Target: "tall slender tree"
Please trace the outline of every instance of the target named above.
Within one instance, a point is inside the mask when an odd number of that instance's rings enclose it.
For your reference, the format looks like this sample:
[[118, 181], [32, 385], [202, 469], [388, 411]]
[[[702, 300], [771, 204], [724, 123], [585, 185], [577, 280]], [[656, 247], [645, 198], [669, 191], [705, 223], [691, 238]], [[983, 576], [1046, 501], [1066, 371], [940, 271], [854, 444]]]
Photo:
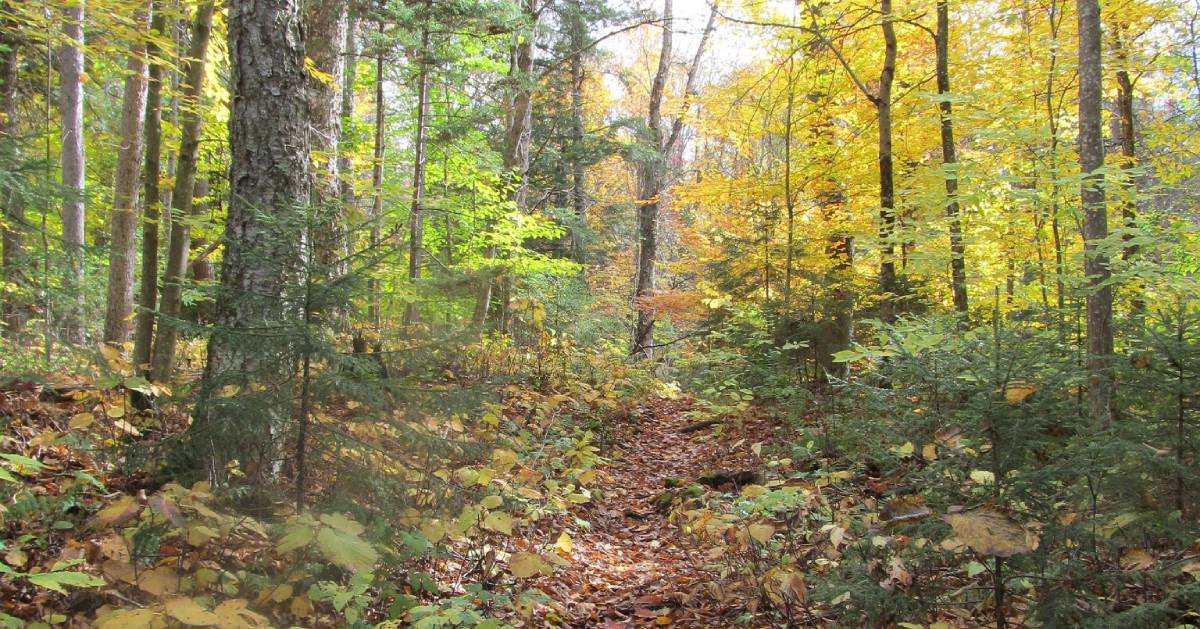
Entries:
[[60, 84], [61, 160], [63, 199], [61, 214], [62, 228], [62, 243], [65, 261], [61, 284], [67, 297], [61, 315], [64, 341], [78, 345], [84, 341], [85, 330], [82, 318], [84, 303], [85, 205], [84, 94], [83, 85], [85, 0], [79, 0], [68, 5], [64, 11], [63, 33], [64, 43], [60, 46], [58, 56]]
[[203, 122], [201, 103], [204, 92], [204, 80], [215, 5], [212, 0], [204, 0], [197, 9], [189, 48], [186, 75], [180, 97], [183, 119], [172, 203], [172, 217], [166, 267], [164, 274], [159, 309], [159, 318], [151, 360], [151, 374], [157, 380], [169, 380], [173, 370], [178, 329], [176, 322], [181, 312], [183, 284], [186, 278], [187, 259], [190, 248], [190, 219], [194, 212], [195, 184]]
[[[13, 18], [0, 18], [0, 167], [12, 169], [18, 160], [17, 132], [17, 83], [19, 76], [19, 51], [21, 47], [17, 23]], [[28, 282], [25, 270], [26, 258], [24, 249], [25, 215], [24, 200], [14, 181], [9, 180], [0, 184], [0, 201], [3, 205], [3, 213], [0, 222], [0, 245], [2, 249], [0, 260], [0, 279], [16, 288], [25, 286]], [[0, 305], [0, 334], [12, 336], [22, 332], [26, 317], [24, 306], [17, 290], [5, 291]], [[0, 2], [0, 16], [10, 15], [11, 7], [8, 1]]]
[[[409, 242], [408, 275], [409, 280], [414, 286], [420, 281], [423, 262], [424, 200], [426, 181], [427, 157], [427, 121], [429, 113], [429, 94], [431, 57], [431, 32], [427, 22], [422, 29], [420, 48], [417, 53], [418, 74], [416, 83], [417, 99], [413, 145], [414, 154], [413, 161], [412, 198], [409, 220]], [[407, 304], [404, 319], [405, 325], [413, 325], [420, 320], [420, 305], [415, 298]]]
[[937, 0], [936, 11], [936, 68], [943, 164], [945, 170], [946, 212], [948, 218], [951, 255], [951, 280], [954, 306], [956, 311], [965, 314], [968, 310], [967, 281], [965, 267], [965, 255], [958, 190], [957, 159], [954, 133], [949, 68], [949, 0]]
[[[136, 245], [135, 230], [137, 223], [136, 209], [138, 205], [147, 92], [147, 56], [146, 33], [138, 32], [127, 63], [121, 119], [121, 143], [118, 148], [118, 155], [113, 208], [110, 224], [111, 234], [104, 333], [104, 341], [112, 343], [122, 343], [129, 340], [129, 318], [133, 310], [134, 284], [134, 272], [136, 261]], [[138, 21], [140, 27], [148, 26], [144, 21], [150, 19], [150, 7]]]
[[313, 67], [308, 86], [313, 168], [312, 206], [316, 212], [318, 228], [314, 234], [314, 244], [317, 260], [331, 279], [344, 275], [347, 269], [347, 230], [341, 195], [340, 163], [338, 156], [341, 143], [343, 107], [344, 101], [340, 94], [346, 69], [346, 49], [349, 5], [347, 0], [303, 0], [306, 55]]
[[1112, 287], [1108, 282], [1110, 275], [1109, 260], [1102, 243], [1108, 235], [1106, 199], [1104, 187], [1104, 148], [1101, 117], [1103, 92], [1101, 22], [1099, 0], [1079, 0], [1077, 4], [1079, 41], [1078, 63], [1079, 81], [1079, 154], [1080, 170], [1083, 176], [1080, 193], [1083, 213], [1084, 257], [1084, 271], [1088, 284], [1086, 304], [1089, 414], [1095, 427], [1103, 429], [1111, 424], [1113, 416], [1113, 379], [1110, 364], [1113, 352], [1112, 307]]

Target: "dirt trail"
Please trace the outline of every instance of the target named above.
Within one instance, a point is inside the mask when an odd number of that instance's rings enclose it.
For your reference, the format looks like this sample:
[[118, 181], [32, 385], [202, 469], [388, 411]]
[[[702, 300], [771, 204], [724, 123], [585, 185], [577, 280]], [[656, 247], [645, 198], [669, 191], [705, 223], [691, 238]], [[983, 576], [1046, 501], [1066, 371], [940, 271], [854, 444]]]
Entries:
[[685, 412], [691, 407], [687, 401], [650, 400], [614, 431], [613, 443], [620, 456], [604, 468], [599, 487], [603, 495], [578, 516], [590, 522], [592, 530], [568, 527], [574, 541], [570, 566], [557, 569], [554, 577], [539, 585], [561, 606], [564, 621], [572, 627], [629, 627], [658, 624], [679, 627], [718, 627], [726, 625], [707, 592], [707, 584], [717, 577], [702, 568], [707, 547], [686, 535], [653, 505], [654, 498], [664, 490], [667, 478], [681, 478], [689, 482], [714, 470], [756, 469], [750, 443], [768, 436], [773, 427], [768, 420], [752, 418], [740, 426], [730, 425], [719, 438], [712, 438], [708, 429], [688, 434], [678, 432], [693, 420]]

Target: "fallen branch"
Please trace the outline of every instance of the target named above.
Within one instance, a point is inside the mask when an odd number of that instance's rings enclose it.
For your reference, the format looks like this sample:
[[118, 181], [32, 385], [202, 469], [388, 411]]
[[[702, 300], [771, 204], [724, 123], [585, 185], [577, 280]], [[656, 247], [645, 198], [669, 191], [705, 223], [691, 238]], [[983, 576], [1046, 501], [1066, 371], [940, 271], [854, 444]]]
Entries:
[[693, 423], [686, 426], [678, 430], [678, 433], [682, 434], [686, 434], [698, 431], [708, 427], [724, 423], [725, 419], [711, 419]]

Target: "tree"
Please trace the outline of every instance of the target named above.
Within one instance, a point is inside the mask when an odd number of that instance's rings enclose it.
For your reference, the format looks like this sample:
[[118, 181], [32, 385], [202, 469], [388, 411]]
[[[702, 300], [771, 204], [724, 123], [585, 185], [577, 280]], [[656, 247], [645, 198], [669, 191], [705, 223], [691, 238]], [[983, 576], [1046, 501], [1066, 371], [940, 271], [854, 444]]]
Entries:
[[[414, 137], [413, 142], [413, 164], [412, 199], [409, 220], [409, 244], [408, 279], [415, 286], [420, 280], [423, 261], [423, 209], [426, 180], [427, 154], [427, 119], [429, 112], [429, 96], [431, 41], [430, 26], [426, 23], [422, 28], [420, 48], [417, 53], [418, 71]], [[420, 305], [415, 299], [407, 304], [404, 320], [406, 325], [416, 324], [420, 318]]]
[[[0, 202], [3, 206], [3, 213], [0, 217], [2, 256], [0, 260], [1, 279], [10, 286], [0, 304], [0, 334], [11, 336], [21, 333], [26, 316], [16, 289], [26, 284], [24, 243], [25, 219], [24, 200], [15, 180], [7, 178], [0, 185]], [[16, 131], [17, 127], [17, 87], [20, 40], [15, 19], [4, 18], [0, 23], [0, 165], [12, 171], [18, 158]], [[10, 10], [8, 1], [0, 4], [0, 15], [8, 15]]]
[[64, 21], [62, 29], [65, 42], [59, 49], [61, 141], [61, 161], [63, 200], [61, 214], [62, 226], [62, 244], [65, 257], [62, 285], [67, 298], [61, 318], [64, 338], [69, 343], [82, 344], [85, 332], [82, 321], [85, 235], [85, 163], [83, 113], [83, 81], [85, 0], [80, 0], [64, 8]]
[[[137, 33], [128, 61], [121, 120], [121, 143], [119, 147], [111, 227], [111, 235], [104, 334], [104, 342], [123, 343], [129, 339], [129, 317], [133, 310], [134, 269], [136, 260], [135, 228], [137, 223], [136, 208], [138, 204], [144, 123], [146, 114], [147, 86], [147, 64], [145, 34]], [[148, 13], [137, 21], [143, 27], [146, 19], [150, 17]]]
[[[298, 322], [297, 286], [303, 287], [306, 228], [310, 223], [306, 204], [311, 189], [305, 40], [299, 0], [235, 0], [230, 4], [229, 35], [232, 98], [230, 116], [230, 199], [225, 226], [225, 249], [216, 306], [216, 324], [209, 342], [207, 362], [191, 431], [197, 446], [203, 445], [201, 469], [216, 481], [224, 479], [226, 462], [236, 459], [265, 478], [277, 470], [276, 444], [279, 430], [290, 414], [290, 383], [295, 364], [288, 327]], [[254, 385], [235, 401], [221, 395], [226, 386], [248, 387]], [[257, 402], [248, 414], [246, 404]]]
[[949, 231], [951, 254], [951, 281], [955, 310], [965, 314], [968, 310], [967, 282], [965, 268], [965, 248], [963, 239], [958, 192], [957, 160], [953, 126], [949, 68], [949, 0], [937, 0], [936, 35], [936, 68], [941, 124], [942, 159], [945, 170], [945, 183], [947, 199], [946, 211], [949, 222]]
[[1088, 287], [1086, 305], [1089, 414], [1095, 427], [1106, 429], [1112, 422], [1113, 381], [1110, 362], [1113, 353], [1112, 306], [1112, 287], [1108, 283], [1110, 275], [1109, 261], [1102, 242], [1108, 237], [1107, 212], [1104, 185], [1104, 148], [1101, 117], [1103, 92], [1100, 9], [1098, 0], [1080, 0], [1078, 4], [1079, 58], [1079, 159], [1082, 176], [1080, 195], [1083, 213], [1084, 257], [1084, 271]]
[[637, 162], [638, 249], [636, 282], [634, 294], [636, 317], [631, 353], [636, 358], [652, 358], [654, 343], [655, 312], [647, 302], [655, 290], [659, 214], [668, 178], [667, 160], [675, 151], [682, 132], [685, 117], [696, 95], [698, 70], [708, 39], [714, 29], [717, 10], [714, 4], [691, 64], [688, 69], [684, 92], [684, 102], [669, 131], [664, 135], [662, 119], [662, 101], [671, 63], [673, 30], [673, 0], [664, 0], [662, 41], [657, 69], [652, 83], [646, 123], [646, 136], [643, 142], [649, 145], [650, 154]]
[[145, 145], [141, 272], [134, 338], [133, 365], [148, 374], [150, 361], [158, 296], [158, 266], [160, 223], [162, 202], [160, 189], [162, 140], [162, 91], [165, 66], [164, 53], [157, 42], [167, 34], [168, 22], [162, 1], [153, 4], [149, 39], [146, 50], [149, 65], [144, 126]]
[[308, 103], [310, 115], [314, 176], [312, 202], [319, 215], [314, 245], [318, 259], [330, 279], [346, 274], [347, 232], [342, 202], [339, 151], [341, 144], [343, 101], [340, 94], [346, 69], [346, 51], [348, 20], [348, 0], [303, 0], [306, 55], [313, 67], [308, 86]]
[[166, 268], [164, 274], [159, 309], [159, 318], [151, 360], [151, 372], [154, 379], [161, 381], [170, 380], [173, 369], [178, 328], [177, 321], [181, 311], [183, 283], [186, 279], [187, 259], [190, 248], [190, 219], [194, 213], [195, 183], [203, 121], [202, 99], [204, 92], [204, 81], [214, 9], [213, 0], [204, 0], [197, 9], [188, 56], [187, 70], [181, 96], [183, 115], [181, 137], [172, 196], [172, 216]]

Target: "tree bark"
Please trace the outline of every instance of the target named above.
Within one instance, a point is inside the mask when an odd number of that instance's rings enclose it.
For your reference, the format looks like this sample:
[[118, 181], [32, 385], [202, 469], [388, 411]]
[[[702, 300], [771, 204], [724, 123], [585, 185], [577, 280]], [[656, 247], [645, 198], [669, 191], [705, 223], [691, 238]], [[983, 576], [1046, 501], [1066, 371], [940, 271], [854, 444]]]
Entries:
[[[136, 245], [135, 230], [137, 222], [136, 210], [139, 196], [143, 138], [147, 95], [147, 48], [144, 39], [139, 32], [127, 63], [127, 75], [125, 79], [121, 125], [121, 142], [118, 153], [113, 210], [111, 218], [111, 236], [104, 335], [104, 342], [123, 343], [129, 340], [129, 318], [133, 310], [134, 269], [136, 260]], [[137, 20], [139, 27], [146, 27], [146, 15]]]
[[[524, 0], [525, 17], [529, 22], [527, 32], [514, 37], [510, 67], [510, 80], [512, 84], [508, 101], [505, 143], [502, 163], [503, 171], [511, 181], [510, 199], [514, 204], [516, 211], [521, 212], [525, 209], [527, 188], [526, 175], [529, 168], [530, 156], [529, 151], [532, 131], [533, 47], [540, 15], [536, 6], [538, 0]], [[473, 323], [480, 328], [485, 324], [491, 301], [494, 281], [505, 281], [485, 271], [479, 285], [473, 317]], [[486, 249], [485, 256], [490, 265], [496, 259], [497, 249], [493, 244]]]
[[[427, 162], [426, 151], [426, 130], [429, 105], [429, 83], [431, 34], [427, 26], [422, 30], [422, 41], [418, 61], [416, 127], [414, 133], [413, 187], [409, 223], [409, 245], [408, 276], [414, 292], [420, 280], [423, 261], [423, 209]], [[405, 325], [415, 325], [420, 320], [420, 306], [415, 297], [407, 305], [404, 320]]]
[[965, 267], [965, 247], [963, 239], [958, 191], [957, 163], [950, 95], [949, 56], [949, 13], [948, 0], [937, 0], [936, 71], [941, 123], [940, 127], [941, 135], [943, 165], [946, 171], [945, 187], [947, 195], [946, 211], [948, 220], [951, 255], [951, 279], [954, 305], [957, 312], [965, 314], [968, 310], [967, 281]]
[[1078, 0], [1079, 57], [1079, 161], [1083, 179], [1080, 193], [1083, 212], [1084, 271], [1089, 287], [1086, 303], [1089, 412], [1095, 428], [1104, 429], [1111, 425], [1112, 416], [1113, 381], [1110, 364], [1113, 352], [1112, 309], [1112, 287], [1105, 285], [1110, 276], [1109, 261], [1100, 244], [1108, 235], [1106, 202], [1104, 186], [1104, 147], [1102, 133], [1102, 83], [1101, 28], [1099, 0]]
[[345, 51], [348, 23], [348, 0], [303, 0], [306, 56], [310, 59], [316, 71], [324, 76], [309, 76], [307, 95], [310, 114], [313, 172], [312, 207], [317, 218], [314, 239], [316, 258], [328, 281], [345, 275], [347, 268], [347, 229], [342, 205], [338, 154], [341, 142], [343, 101], [340, 94], [346, 67]]
[[69, 344], [82, 345], [86, 331], [82, 323], [85, 233], [85, 160], [83, 126], [83, 93], [84, 31], [85, 1], [80, 0], [65, 9], [62, 32], [65, 40], [59, 51], [61, 140], [61, 170], [64, 199], [61, 212], [62, 230], [62, 243], [65, 259], [62, 280], [63, 290], [67, 297], [61, 316], [64, 340]]
[[793, 119], [795, 100], [794, 60], [790, 56], [788, 60], [787, 95], [785, 114], [784, 137], [784, 199], [787, 219], [784, 285], [783, 290], [784, 312], [791, 313], [794, 251], [795, 203], [792, 180], [792, 147]]
[[879, 88], [875, 103], [878, 111], [879, 144], [878, 153], [880, 188], [880, 221], [879, 236], [881, 245], [880, 288], [884, 298], [881, 315], [883, 321], [892, 321], [895, 317], [895, 297], [898, 291], [894, 257], [895, 253], [894, 237], [896, 221], [894, 185], [892, 138], [892, 91], [896, 65], [897, 43], [892, 16], [892, 0], [881, 0], [881, 24], [885, 45], [883, 66], [881, 71]]
[[[379, 255], [379, 249], [382, 243], [383, 191], [383, 166], [385, 154], [385, 131], [386, 115], [384, 81], [385, 50], [381, 47], [376, 54], [374, 141], [372, 169], [372, 183], [373, 197], [369, 243], [372, 255]], [[380, 285], [378, 278], [373, 275], [368, 280], [369, 303], [368, 310], [368, 318], [375, 329], [380, 331], [382, 324]], [[378, 24], [378, 32], [381, 38], [384, 34], [384, 25], [381, 20]]]
[[[162, 86], [165, 67], [164, 51], [160, 50], [152, 38], [147, 47], [149, 69], [144, 127], [145, 141], [141, 276], [134, 339], [133, 365], [148, 376], [158, 295], [158, 264], [161, 205], [160, 179], [161, 175], [162, 103]], [[150, 31], [155, 38], [167, 34], [168, 23], [162, 2], [154, 2]]]
[[[25, 272], [26, 258], [24, 248], [25, 216], [24, 201], [18, 189], [0, 186], [0, 201], [3, 205], [3, 216], [0, 245], [4, 248], [0, 260], [3, 281], [18, 289], [6, 291], [0, 304], [0, 334], [11, 337], [21, 333], [26, 319], [25, 305], [20, 289], [29, 283]], [[16, 20], [6, 19], [0, 22], [0, 167], [9, 168], [14, 167], [18, 158], [16, 115], [19, 41]], [[10, 8], [9, 2], [0, 2], [0, 14], [8, 15]]]
[[164, 274], [159, 309], [159, 318], [151, 360], [151, 372], [154, 380], [167, 381], [172, 377], [181, 303], [183, 283], [186, 277], [187, 258], [190, 247], [190, 218], [193, 214], [197, 165], [203, 118], [200, 108], [214, 6], [213, 0], [207, 0], [198, 7], [189, 48], [186, 75], [180, 98], [183, 109], [183, 120], [172, 202], [172, 216], [166, 266]]
[[[216, 308], [216, 324], [208, 348], [208, 359], [191, 431], [196, 445], [204, 447], [202, 465], [214, 481], [223, 481], [227, 462], [237, 459], [251, 478], [272, 478], [278, 471], [280, 430], [290, 414], [292, 374], [296, 371], [294, 349], [304, 296], [307, 218], [306, 207], [311, 187], [305, 42], [299, 0], [232, 0], [228, 22], [231, 71], [230, 151], [230, 200], [225, 227], [225, 249]], [[227, 384], [243, 388], [235, 402], [219, 394]]]
[[358, 20], [354, 17], [348, 17], [344, 47], [346, 59], [341, 88], [341, 121], [342, 129], [340, 137], [341, 145], [338, 155], [338, 173], [343, 212], [349, 213], [356, 205], [354, 182], [353, 159], [347, 139], [347, 135], [355, 114], [355, 78], [358, 56], [357, 40]]
[[[1126, 47], [1124, 36], [1127, 26], [1117, 22], [1113, 27], [1113, 53], [1118, 66], [1115, 74], [1117, 86], [1116, 102], [1119, 126], [1119, 139], [1121, 158], [1121, 166], [1124, 176], [1122, 183], [1122, 219], [1126, 229], [1131, 231], [1137, 228], [1137, 208], [1138, 186], [1136, 171], [1138, 167], [1138, 160], [1136, 154], [1136, 135], [1133, 88], [1134, 82], [1129, 73], [1129, 53]], [[1122, 258], [1127, 261], [1131, 260], [1138, 252], [1131, 233], [1126, 233], [1123, 238], [1126, 244], [1122, 252]], [[1131, 307], [1134, 314], [1139, 315], [1145, 311], [1145, 304], [1136, 286], [1131, 299]]]

